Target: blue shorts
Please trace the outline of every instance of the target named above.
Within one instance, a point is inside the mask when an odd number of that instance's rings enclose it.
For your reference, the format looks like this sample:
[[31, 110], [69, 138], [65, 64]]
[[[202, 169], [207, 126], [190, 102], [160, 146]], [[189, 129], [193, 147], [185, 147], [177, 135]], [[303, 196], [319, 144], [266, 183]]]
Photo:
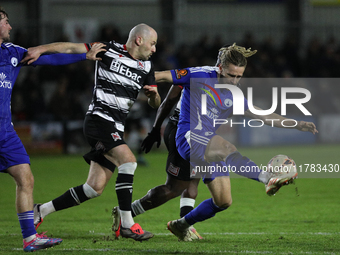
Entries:
[[6, 172], [7, 169], [12, 166], [22, 164], [30, 164], [30, 160], [28, 155], [20, 139], [15, 131], [11, 131], [11, 132], [2, 133], [1, 136], [3, 138], [0, 142], [0, 172]]
[[191, 175], [192, 178], [197, 177], [195, 178], [201, 177], [205, 183], [211, 181], [215, 178], [219, 176], [229, 176], [229, 172], [225, 162], [223, 161], [217, 162], [213, 162], [209, 163], [204, 160], [204, 156], [207, 145], [211, 138], [216, 135], [214, 132], [204, 131], [200, 131], [194, 130], [194, 132], [188, 131], [185, 133], [178, 133], [176, 136], [176, 143], [177, 149], [179, 153], [182, 157], [190, 162], [194, 169]]

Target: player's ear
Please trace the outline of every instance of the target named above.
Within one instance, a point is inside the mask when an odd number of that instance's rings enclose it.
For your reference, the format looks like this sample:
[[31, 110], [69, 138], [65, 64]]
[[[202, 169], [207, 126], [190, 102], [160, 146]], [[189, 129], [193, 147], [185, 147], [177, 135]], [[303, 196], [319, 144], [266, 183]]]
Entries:
[[135, 41], [136, 43], [136, 45], [140, 46], [143, 42], [143, 38], [141, 36], [137, 36]]

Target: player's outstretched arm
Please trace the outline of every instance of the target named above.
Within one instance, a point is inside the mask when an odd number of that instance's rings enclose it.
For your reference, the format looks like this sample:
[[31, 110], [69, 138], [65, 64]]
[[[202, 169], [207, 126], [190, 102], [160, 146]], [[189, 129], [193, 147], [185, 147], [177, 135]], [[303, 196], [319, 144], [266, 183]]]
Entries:
[[106, 45], [102, 44], [97, 44], [92, 46], [91, 50], [85, 54], [86, 53], [78, 54], [72, 54], [60, 53], [44, 55], [40, 56], [37, 60], [32, 63], [33, 66], [40, 65], [65, 65], [74, 63], [88, 59], [94, 61], [102, 59], [96, 56], [99, 52], [106, 51], [106, 49], [102, 48]]
[[55, 43], [47, 44], [34, 47], [28, 48], [28, 51], [24, 59], [22, 59], [21, 63], [25, 63], [29, 65], [30, 64], [37, 60], [42, 54], [47, 53], [73, 53], [75, 54], [86, 53], [87, 51], [85, 44], [81, 43], [61, 42], [57, 42]]
[[[286, 118], [278, 114], [274, 113], [267, 115], [258, 115], [251, 112], [250, 113], [249, 109], [245, 112], [245, 116], [252, 119], [258, 119], [263, 120], [264, 124], [276, 127], [283, 128], [295, 128], [301, 131], [310, 132], [314, 134], [318, 133], [318, 131], [316, 128], [315, 124], [311, 122], [299, 121], [298, 121], [291, 119]], [[261, 108], [254, 106], [254, 108], [258, 110], [262, 110]], [[284, 120], [284, 124], [283, 126], [283, 122]]]
[[314, 134], [318, 133], [318, 129], [317, 131], [315, 124], [313, 122], [299, 121], [298, 122], [298, 126], [297, 124], [296, 128], [301, 131], [310, 132]]
[[169, 83], [173, 83], [173, 79], [170, 71], [169, 70], [167, 71], [156, 71], [155, 73], [155, 77], [156, 83], [165, 82]]

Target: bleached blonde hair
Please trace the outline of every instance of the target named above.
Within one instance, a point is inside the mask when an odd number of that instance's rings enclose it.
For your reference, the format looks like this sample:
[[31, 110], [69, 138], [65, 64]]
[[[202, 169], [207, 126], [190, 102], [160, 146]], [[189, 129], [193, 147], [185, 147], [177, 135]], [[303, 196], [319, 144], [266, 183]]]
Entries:
[[258, 51], [256, 50], [251, 50], [251, 48], [247, 49], [244, 47], [239, 46], [234, 43], [234, 44], [230, 46], [222, 47], [219, 51], [216, 66], [220, 65], [225, 66], [229, 66], [227, 65], [232, 64], [238, 66], [246, 66], [247, 64], [247, 58], [253, 55]]

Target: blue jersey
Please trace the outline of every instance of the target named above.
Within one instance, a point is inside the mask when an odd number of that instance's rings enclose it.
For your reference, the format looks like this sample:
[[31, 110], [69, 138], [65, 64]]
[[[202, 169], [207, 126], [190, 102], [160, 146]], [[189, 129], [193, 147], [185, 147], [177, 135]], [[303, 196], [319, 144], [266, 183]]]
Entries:
[[[1, 57], [0, 64], [0, 132], [15, 131], [11, 122], [11, 96], [13, 87], [20, 70], [23, 65], [20, 62], [24, 57], [27, 51], [26, 49], [11, 43], [2, 43], [0, 50]], [[87, 59], [86, 58], [86, 54], [68, 54], [58, 53], [60, 54], [43, 55], [39, 57], [36, 61], [32, 63], [32, 66], [41, 65], [64, 65], [73, 63]], [[5, 136], [1, 136], [0, 139], [1, 139]]]
[[[217, 73], [218, 67], [205, 66], [203, 67], [186, 68], [179, 70], [171, 70], [173, 80], [173, 84], [183, 86], [182, 105], [181, 103], [180, 119], [178, 125], [178, 134], [177, 136], [185, 134], [189, 130], [193, 131], [206, 132], [214, 134], [219, 125], [214, 125], [213, 119], [227, 119], [232, 115], [233, 109], [233, 96], [230, 90], [215, 88], [215, 86], [218, 82]], [[207, 101], [206, 108], [206, 114], [202, 114], [202, 94], [206, 94]], [[244, 97], [244, 107], [246, 111], [248, 108], [247, 100]]]
[[0, 132], [9, 131], [13, 131], [13, 127], [11, 123], [11, 96], [14, 84], [22, 66], [20, 63], [24, 56], [27, 51], [26, 49], [11, 43], [2, 43], [1, 47], [0, 74]]

